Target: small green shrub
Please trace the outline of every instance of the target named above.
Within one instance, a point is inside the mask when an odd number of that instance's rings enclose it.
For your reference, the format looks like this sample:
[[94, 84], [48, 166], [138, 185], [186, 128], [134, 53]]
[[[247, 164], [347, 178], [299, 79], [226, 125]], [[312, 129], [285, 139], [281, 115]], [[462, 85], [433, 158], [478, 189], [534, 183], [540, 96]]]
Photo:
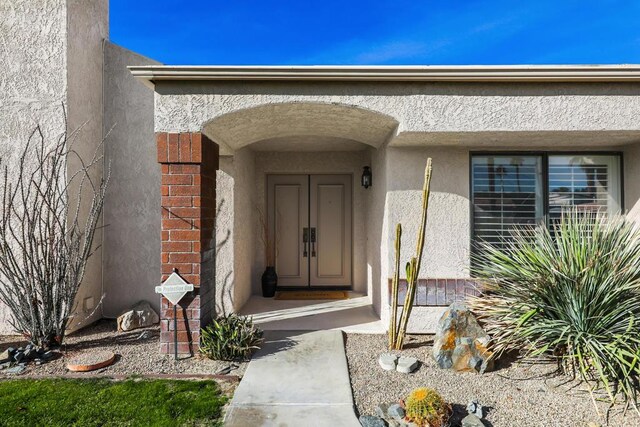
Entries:
[[512, 242], [505, 242], [506, 250], [485, 243], [476, 259], [476, 275], [483, 280], [485, 294], [470, 301], [470, 305], [483, 322], [486, 329], [492, 336], [495, 348], [499, 352], [509, 349], [521, 349], [529, 356], [546, 354], [557, 359], [561, 370], [590, 383], [592, 392], [605, 391], [612, 404], [620, 394], [627, 401], [637, 402], [638, 382], [640, 375], [640, 231], [623, 217], [581, 213], [573, 211], [564, 213], [560, 221], [552, 227], [542, 226], [514, 231]]
[[441, 427], [447, 425], [448, 420], [451, 413], [451, 408], [435, 390], [427, 388], [417, 388], [411, 392], [405, 401], [405, 410], [407, 418], [420, 427]]
[[214, 320], [201, 331], [201, 335], [200, 352], [208, 358], [218, 360], [244, 360], [248, 359], [254, 349], [257, 349], [262, 341], [262, 331], [254, 325], [252, 319], [249, 317], [231, 314], [229, 315], [220, 317]]

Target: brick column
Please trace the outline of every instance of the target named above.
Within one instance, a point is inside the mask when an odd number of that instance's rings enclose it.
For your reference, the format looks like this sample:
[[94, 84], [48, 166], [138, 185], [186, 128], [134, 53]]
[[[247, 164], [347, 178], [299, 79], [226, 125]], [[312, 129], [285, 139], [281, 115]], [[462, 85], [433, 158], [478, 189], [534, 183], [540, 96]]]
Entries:
[[[211, 318], [214, 306], [214, 262], [215, 240], [214, 226], [215, 212], [215, 178], [218, 167], [218, 146], [200, 133], [164, 133], [156, 133], [158, 157], [162, 170], [161, 193], [162, 235], [161, 264], [162, 282], [176, 269], [183, 279], [194, 285], [195, 291], [182, 300], [178, 308], [178, 354], [196, 354], [199, 346], [200, 330]], [[161, 352], [171, 354], [174, 350], [173, 342], [174, 336], [173, 307], [163, 296], [161, 303]]]

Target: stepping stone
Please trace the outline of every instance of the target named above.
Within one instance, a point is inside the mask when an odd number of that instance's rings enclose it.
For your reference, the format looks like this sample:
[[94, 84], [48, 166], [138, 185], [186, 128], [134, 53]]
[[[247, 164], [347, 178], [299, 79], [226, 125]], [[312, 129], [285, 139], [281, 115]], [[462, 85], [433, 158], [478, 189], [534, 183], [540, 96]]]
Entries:
[[107, 367], [115, 362], [116, 356], [114, 353], [107, 351], [98, 351], [96, 352], [89, 352], [83, 353], [71, 359], [67, 366], [67, 370], [74, 372], [87, 372]]
[[381, 367], [385, 370], [395, 370], [396, 368], [396, 363], [398, 359], [398, 357], [392, 354], [385, 353], [380, 355], [379, 359], [379, 363]]
[[410, 357], [400, 357], [398, 360], [397, 367], [396, 369], [398, 372], [407, 373], [407, 374], [413, 372], [418, 366], [419, 362], [416, 358]]

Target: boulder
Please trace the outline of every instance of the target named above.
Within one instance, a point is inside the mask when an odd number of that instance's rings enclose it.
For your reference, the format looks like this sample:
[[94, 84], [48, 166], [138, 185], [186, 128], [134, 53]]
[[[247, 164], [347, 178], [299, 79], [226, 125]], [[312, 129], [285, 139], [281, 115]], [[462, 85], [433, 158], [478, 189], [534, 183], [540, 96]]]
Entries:
[[464, 304], [456, 302], [449, 306], [439, 321], [433, 347], [433, 356], [438, 366], [444, 369], [452, 369], [458, 371], [469, 371], [483, 373], [493, 365], [493, 353], [487, 349], [490, 338]]
[[130, 310], [119, 316], [117, 320], [118, 331], [128, 331], [143, 327], [147, 327], [159, 323], [159, 317], [148, 302], [144, 301], [140, 301]]

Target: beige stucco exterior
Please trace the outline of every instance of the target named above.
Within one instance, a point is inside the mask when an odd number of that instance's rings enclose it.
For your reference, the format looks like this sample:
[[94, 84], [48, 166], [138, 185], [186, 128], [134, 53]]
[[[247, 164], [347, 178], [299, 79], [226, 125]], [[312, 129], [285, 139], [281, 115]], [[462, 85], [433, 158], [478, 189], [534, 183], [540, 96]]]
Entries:
[[[466, 278], [469, 274], [470, 217], [469, 160], [472, 151], [508, 150], [620, 151], [624, 157], [624, 208], [634, 220], [640, 219], [640, 70], [637, 66], [531, 67], [165, 67], [108, 42], [108, 0], [18, 0], [0, 3], [0, 46], [0, 154], [11, 166], [17, 150], [37, 122], [49, 138], [65, 131], [61, 103], [68, 108], [68, 129], [84, 125], [80, 149], [84, 155], [92, 154], [105, 133], [115, 125], [105, 145], [105, 160], [111, 164], [112, 178], [104, 213], [105, 228], [95, 240], [105, 246], [92, 259], [79, 296], [75, 327], [103, 316], [112, 318], [142, 298], [158, 304], [154, 289], [160, 277], [160, 170], [156, 160], [154, 132], [201, 132], [220, 146], [220, 166], [216, 176], [217, 198], [215, 280], [217, 314], [240, 310], [252, 296], [260, 293], [260, 277], [265, 265], [258, 214], [266, 206], [266, 175], [271, 174], [349, 173], [353, 178], [353, 291], [366, 295], [379, 318], [388, 321], [388, 280], [392, 276], [394, 231], [397, 223], [403, 224], [403, 260], [413, 251], [419, 224], [423, 170], [427, 157], [433, 158], [433, 176], [421, 278]], [[418, 308], [412, 320], [412, 331], [431, 332], [442, 308]], [[363, 165], [372, 167], [374, 185], [366, 190], [358, 184]], [[0, 333], [7, 332], [7, 312], [0, 307]], [[104, 297], [103, 304], [90, 318], [87, 298], [96, 304]], [[94, 177], [104, 176], [106, 169], [98, 168]]]

